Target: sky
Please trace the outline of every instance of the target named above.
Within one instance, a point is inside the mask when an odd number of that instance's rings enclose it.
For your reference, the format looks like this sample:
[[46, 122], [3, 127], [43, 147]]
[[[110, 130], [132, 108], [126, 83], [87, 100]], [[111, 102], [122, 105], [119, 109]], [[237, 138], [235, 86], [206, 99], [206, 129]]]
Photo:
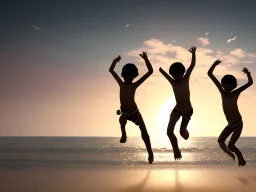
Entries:
[[[156, 1], [150, 0], [110, 1], [63, 1], [59, 2], [47, 1], [14, 1], [1, 1], [0, 14], [0, 121], [0, 136], [121, 136], [116, 110], [120, 107], [119, 98], [119, 87], [108, 71], [110, 64], [115, 57], [121, 55], [122, 59], [115, 69], [119, 74], [124, 64], [132, 62], [138, 66], [140, 77], [146, 72], [146, 66], [139, 56], [142, 51], [146, 51], [154, 69], [153, 75], [142, 85], [137, 90], [135, 99], [144, 119], [150, 136], [158, 138], [165, 138], [169, 115], [175, 103], [171, 86], [161, 75], [158, 70], [160, 66], [167, 71], [172, 63], [178, 61], [183, 63], [186, 68], [190, 65], [191, 55], [187, 50], [192, 46], [197, 46], [197, 62], [190, 81], [191, 98], [194, 114], [188, 127], [192, 136], [218, 136], [227, 124], [222, 108], [220, 95], [217, 89], [207, 76], [207, 71], [213, 62], [218, 58], [223, 61], [214, 73], [219, 80], [226, 74], [233, 74], [238, 80], [239, 87], [248, 81], [241, 71], [243, 67], [247, 67], [255, 80], [256, 68], [255, 64], [256, 58], [255, 41], [256, 37], [255, 12], [256, 2], [252, 0], [232, 0]], [[254, 125], [256, 102], [256, 89], [254, 84], [240, 95], [238, 103], [244, 122], [242, 136], [256, 136], [256, 130]], [[140, 136], [139, 128], [129, 122], [127, 126], [127, 136]], [[175, 131], [179, 133], [179, 122]]]

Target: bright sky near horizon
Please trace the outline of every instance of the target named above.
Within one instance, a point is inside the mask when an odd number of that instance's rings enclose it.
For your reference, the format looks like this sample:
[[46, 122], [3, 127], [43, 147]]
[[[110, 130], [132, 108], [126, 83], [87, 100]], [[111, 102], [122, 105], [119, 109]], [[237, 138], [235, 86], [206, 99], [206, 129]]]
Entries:
[[[191, 99], [194, 110], [194, 115], [188, 127], [192, 136], [218, 136], [227, 123], [222, 110], [220, 94], [217, 89], [207, 76], [207, 71], [215, 59], [219, 59], [223, 61], [216, 69], [215, 74], [219, 80], [226, 74], [232, 74], [236, 76], [239, 86], [247, 82], [246, 76], [240, 71], [247, 66], [256, 82], [256, 52], [255, 48], [256, 30], [255, 22], [256, 16], [255, 8], [256, 2], [252, 0], [224, 0], [207, 1], [203, 0], [187, 1], [155, 1], [151, 0], [109, 1], [64, 1], [60, 3], [54, 3], [50, 1], [29, 1], [1, 2], [0, 17], [0, 136], [121, 136], [116, 110], [119, 108], [119, 91], [118, 86], [108, 70], [113, 59], [119, 55], [123, 56], [121, 62], [117, 64], [116, 70], [119, 75], [123, 65], [129, 62], [133, 62], [138, 66], [140, 77], [146, 72], [146, 66], [138, 55], [142, 50], [147, 51], [155, 73], [137, 90], [136, 101], [151, 136], [165, 137], [169, 114], [175, 103], [171, 86], [160, 74], [158, 70], [160, 66], [168, 72], [169, 65], [176, 61], [183, 62], [186, 68], [190, 65], [191, 55], [187, 50], [192, 46], [197, 46], [197, 63], [190, 80]], [[244, 122], [243, 136], [256, 136], [255, 122], [256, 94], [256, 88], [255, 84], [241, 94], [238, 103]], [[131, 123], [127, 123], [127, 136], [140, 136], [139, 129]]]

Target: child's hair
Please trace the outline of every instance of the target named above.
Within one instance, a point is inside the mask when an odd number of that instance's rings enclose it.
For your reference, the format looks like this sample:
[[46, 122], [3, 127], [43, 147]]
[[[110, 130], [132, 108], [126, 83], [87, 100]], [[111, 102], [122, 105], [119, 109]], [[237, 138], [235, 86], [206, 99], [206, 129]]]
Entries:
[[185, 68], [183, 64], [179, 62], [176, 62], [172, 64], [169, 69], [169, 74], [174, 74], [185, 73], [186, 69], [185, 71]]
[[125, 65], [122, 69], [122, 76], [128, 76], [137, 77], [138, 73], [138, 68], [133, 64], [131, 63], [129, 63]]
[[238, 85], [237, 82], [236, 78], [232, 75], [228, 74], [229, 75], [225, 75], [221, 80], [221, 84], [223, 85], [224, 84], [231, 84], [235, 87]]

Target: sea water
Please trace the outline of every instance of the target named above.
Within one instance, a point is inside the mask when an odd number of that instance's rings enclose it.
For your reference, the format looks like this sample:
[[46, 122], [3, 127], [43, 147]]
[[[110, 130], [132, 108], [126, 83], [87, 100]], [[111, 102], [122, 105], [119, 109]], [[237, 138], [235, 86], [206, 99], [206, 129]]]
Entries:
[[[144, 167], [149, 166], [147, 162], [147, 152], [144, 144], [141, 138], [128, 138], [125, 144], [118, 143], [120, 138], [112, 137], [0, 137], [0, 169], [20, 169], [25, 168], [66, 167], [66, 168], [73, 167], [87, 168], [92, 167], [140, 167]], [[175, 165], [186, 166], [210, 166], [214, 167], [219, 166], [237, 166], [237, 162], [234, 161], [220, 149], [216, 137], [203, 137], [199, 138], [190, 138], [187, 141], [183, 140], [178, 141], [182, 155], [182, 159], [178, 161], [174, 161], [173, 151], [170, 142], [168, 140], [151, 140], [152, 147], [155, 161], [152, 166], [163, 167], [167, 167]], [[252, 166], [256, 166], [256, 137], [241, 137], [236, 144], [243, 154], [248, 165]]]

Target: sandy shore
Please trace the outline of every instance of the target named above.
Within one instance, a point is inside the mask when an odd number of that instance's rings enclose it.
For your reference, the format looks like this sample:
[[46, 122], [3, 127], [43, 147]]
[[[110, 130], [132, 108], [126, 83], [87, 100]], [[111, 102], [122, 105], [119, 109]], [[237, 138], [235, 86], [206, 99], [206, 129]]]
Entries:
[[256, 192], [256, 167], [220, 167], [216, 168], [210, 167], [202, 167], [198, 166], [182, 167], [161, 168], [154, 168], [156, 167], [146, 169], [136, 168], [88, 168], [48, 169], [18, 170], [0, 170], [0, 192], [59, 192], [96, 192], [100, 191], [121, 192], [167, 192], [174, 191], [178, 192], [195, 191], [230, 191], [234, 192], [238, 191], [249, 192]]

